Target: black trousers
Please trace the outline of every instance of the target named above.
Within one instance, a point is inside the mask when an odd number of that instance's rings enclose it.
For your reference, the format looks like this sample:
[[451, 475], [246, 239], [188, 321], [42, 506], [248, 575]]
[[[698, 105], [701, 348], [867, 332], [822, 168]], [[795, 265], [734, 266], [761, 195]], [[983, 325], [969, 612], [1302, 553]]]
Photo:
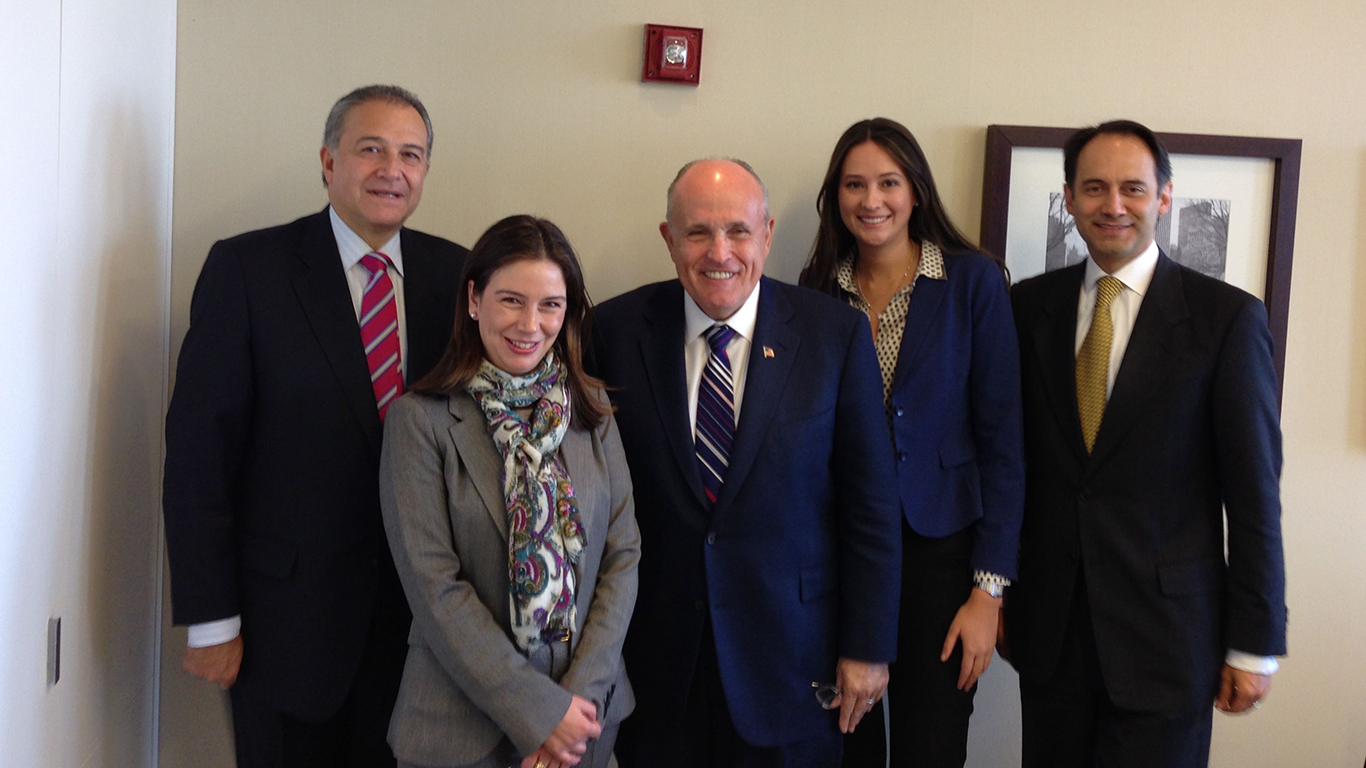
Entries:
[[617, 742], [616, 756], [621, 768], [829, 768], [840, 764], [841, 742], [836, 715], [832, 713], [829, 729], [797, 743], [775, 747], [757, 747], [749, 744], [737, 733], [724, 695], [711, 623], [709, 619], [704, 625], [696, 667], [684, 714], [673, 733], [661, 739], [655, 734], [641, 734], [634, 728], [629, 716], [623, 724]]
[[1085, 586], [1079, 579], [1058, 668], [1048, 680], [1037, 680], [1021, 676], [1020, 686], [1022, 710], [1022, 768], [1203, 768], [1208, 765], [1213, 711], [1212, 702], [1204, 703], [1190, 711], [1172, 714], [1123, 710], [1111, 703], [1101, 671]]
[[[965, 764], [969, 719], [972, 713], [976, 686], [965, 692], [956, 689], [962, 661], [961, 643], [947, 661], [939, 661], [943, 643], [957, 611], [967, 600], [973, 587], [971, 577], [972, 529], [967, 529], [938, 540], [915, 533], [903, 519], [903, 561], [897, 659], [891, 666], [888, 693], [891, 731], [890, 754], [892, 767], [961, 768]], [[847, 768], [881, 768], [887, 759], [883, 706], [880, 702], [864, 717], [853, 734], [846, 737], [843, 765]]]
[[[248, 685], [236, 685], [230, 690], [237, 768], [394, 768], [396, 761], [387, 742], [388, 725], [397, 696], [407, 649], [406, 637], [411, 618], [405, 604], [382, 605], [377, 601], [362, 659], [347, 696], [338, 712], [323, 722], [306, 722], [273, 709], [268, 698]], [[250, 633], [244, 632], [245, 654], [251, 654]]]

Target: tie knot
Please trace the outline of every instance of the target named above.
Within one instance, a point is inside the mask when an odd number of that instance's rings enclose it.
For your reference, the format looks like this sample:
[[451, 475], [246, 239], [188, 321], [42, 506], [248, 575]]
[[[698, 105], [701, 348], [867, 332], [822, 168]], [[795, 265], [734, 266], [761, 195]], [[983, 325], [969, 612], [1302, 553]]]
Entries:
[[1114, 298], [1118, 296], [1123, 288], [1123, 284], [1116, 278], [1109, 275], [1105, 275], [1098, 280], [1097, 287], [1098, 292], [1097, 299], [1097, 307], [1108, 308]]
[[391, 264], [389, 257], [383, 253], [375, 251], [365, 255], [360, 260], [362, 265], [373, 275], [378, 271], [381, 271]]
[[711, 326], [704, 334], [713, 353], [723, 353], [736, 333], [732, 328], [727, 325], [722, 324]]

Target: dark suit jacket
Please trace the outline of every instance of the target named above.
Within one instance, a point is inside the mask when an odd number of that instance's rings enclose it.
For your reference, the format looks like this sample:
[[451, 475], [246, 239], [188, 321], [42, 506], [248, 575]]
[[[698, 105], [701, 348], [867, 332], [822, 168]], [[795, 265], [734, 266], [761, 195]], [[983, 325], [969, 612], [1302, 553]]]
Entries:
[[[295, 717], [318, 719], [336, 711], [351, 686], [372, 619], [391, 627], [400, 671], [409, 617], [383, 532], [378, 493], [381, 428], [355, 313], [326, 209], [285, 225], [240, 235], [213, 245], [196, 286], [167, 420], [164, 503], [175, 624], [192, 624], [241, 614], [245, 655], [237, 685], [260, 692]], [[402, 233], [409, 382], [426, 373], [439, 358], [450, 335], [464, 249], [445, 240], [406, 229]]]
[[[1183, 267], [1160, 255], [1124, 356], [1090, 457], [1084, 449], [1075, 392], [1075, 327], [1083, 264], [1022, 282], [1012, 292], [1021, 352], [1028, 474], [1019, 581], [1007, 599], [1007, 632], [1020, 676], [1046, 678], [1055, 670], [1080, 571], [1084, 577], [1102, 673], [1113, 702], [1124, 709], [1176, 713], [1213, 701], [1226, 648], [1267, 656], [1285, 653], [1284, 577], [1278, 488], [1281, 448], [1272, 346], [1263, 303], [1247, 293]], [[1227, 518], [1228, 560], [1224, 556], [1225, 513]]]
[[892, 386], [891, 405], [898, 487], [902, 511], [912, 529], [923, 536], [939, 538], [973, 527], [972, 567], [1015, 579], [1024, 491], [1018, 349], [1006, 281], [997, 263], [980, 253], [944, 254], [946, 280], [920, 279], [911, 294]]
[[885, 480], [894, 470], [868, 322], [855, 310], [823, 294], [763, 278], [742, 406], [729, 466], [715, 509], [706, 506], [694, 451], [685, 380], [683, 290], [678, 280], [645, 286], [597, 307], [592, 367], [608, 383], [633, 480], [642, 544], [639, 597], [625, 649], [627, 668], [637, 695], [637, 711], [628, 721], [646, 743], [663, 743], [650, 734], [670, 732], [685, 707], [706, 617], [710, 615], [726, 700], [738, 734], [756, 747], [789, 744], [831, 727], [832, 714], [819, 708], [811, 683], [832, 683], [838, 656], [883, 663], [894, 659], [900, 571], [900, 525], [895, 495]]

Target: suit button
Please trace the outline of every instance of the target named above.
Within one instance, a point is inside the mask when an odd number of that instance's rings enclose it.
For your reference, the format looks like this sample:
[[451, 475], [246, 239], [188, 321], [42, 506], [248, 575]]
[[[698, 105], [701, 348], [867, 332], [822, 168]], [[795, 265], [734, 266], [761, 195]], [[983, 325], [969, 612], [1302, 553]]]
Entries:
[[1082, 489], [1078, 494], [1078, 498], [1082, 501], [1088, 501], [1091, 497], [1091, 491], [1088, 489]]
[[894, 410], [895, 416], [900, 417], [904, 415], [904, 410], [902, 406], [897, 406]]
[[903, 462], [907, 461], [908, 457], [908, 452], [904, 450], [898, 452], [897, 457], [899, 461]]
[[706, 538], [706, 543], [709, 545], [714, 545], [716, 541], [716, 535], [713, 533], [709, 533]]
[[700, 599], [694, 600], [694, 607], [696, 611], [700, 612], [704, 609], [705, 605], [704, 601]]
[[1067, 555], [1067, 563], [1075, 563], [1078, 561], [1078, 557], [1077, 553], [1073, 552]]

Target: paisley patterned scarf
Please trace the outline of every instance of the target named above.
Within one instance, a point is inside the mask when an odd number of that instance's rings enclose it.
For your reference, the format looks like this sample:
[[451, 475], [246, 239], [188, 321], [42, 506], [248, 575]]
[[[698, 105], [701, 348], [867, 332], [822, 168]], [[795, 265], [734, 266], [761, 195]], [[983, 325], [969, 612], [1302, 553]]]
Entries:
[[[511, 627], [518, 647], [525, 651], [546, 642], [548, 638], [566, 638], [575, 625], [576, 613], [574, 567], [584, 549], [585, 535], [571, 482], [558, 449], [570, 423], [570, 403], [564, 384], [565, 371], [550, 351], [535, 371], [515, 377], [486, 361], [466, 388], [483, 411], [490, 434], [503, 459], [502, 486], [506, 509], [509, 552]], [[529, 424], [516, 413], [515, 409], [533, 408]]]

